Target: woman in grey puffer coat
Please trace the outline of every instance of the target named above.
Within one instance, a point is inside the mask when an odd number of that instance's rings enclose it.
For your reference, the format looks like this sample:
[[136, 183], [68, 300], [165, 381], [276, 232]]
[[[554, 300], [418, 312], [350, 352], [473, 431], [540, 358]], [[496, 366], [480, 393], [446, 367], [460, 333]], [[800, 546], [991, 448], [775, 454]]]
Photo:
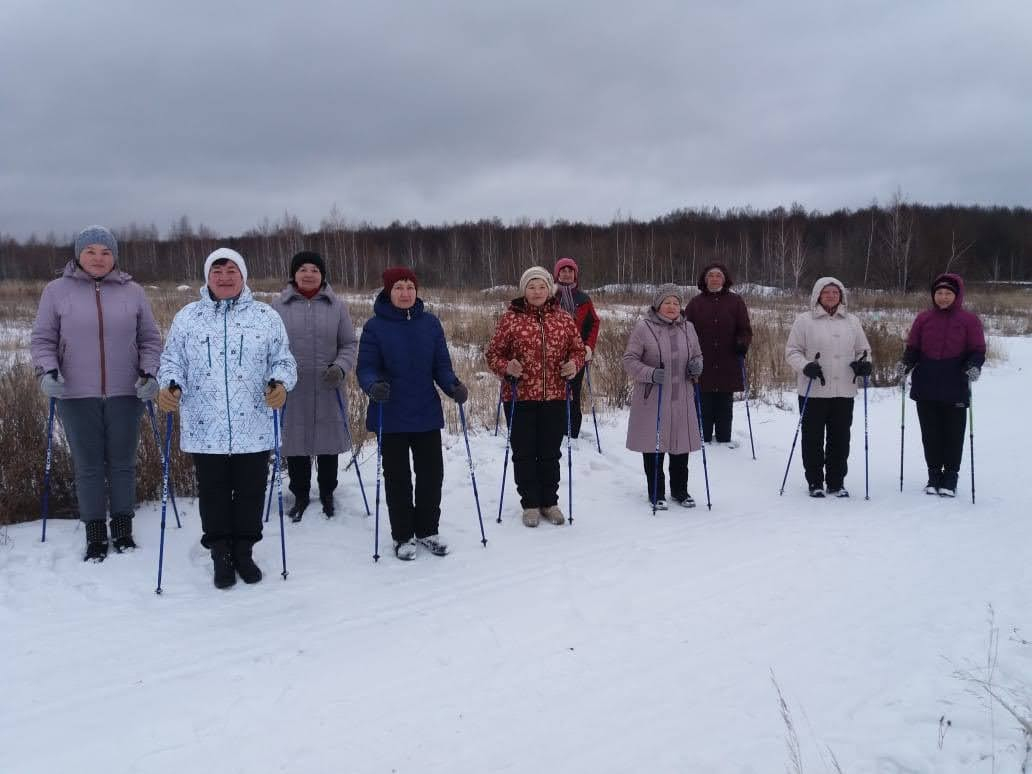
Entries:
[[[665, 480], [662, 469], [664, 453], [669, 453], [670, 486], [672, 498], [682, 507], [694, 507], [695, 501], [687, 491], [689, 453], [701, 449], [701, 436], [694, 396], [695, 382], [703, 372], [703, 356], [695, 329], [682, 315], [683, 292], [677, 285], [667, 284], [659, 287], [648, 310], [632, 331], [623, 358], [624, 368], [635, 384], [632, 396], [626, 443], [628, 449], [642, 453], [650, 502], [654, 502], [657, 509], [666, 509]], [[657, 455], [657, 412], [659, 419], [659, 446]], [[658, 404], [662, 391], [662, 406]]]
[[317, 480], [323, 512], [330, 518], [335, 514], [333, 493], [337, 485], [338, 455], [351, 449], [351, 438], [346, 422], [346, 402], [342, 388], [347, 372], [354, 368], [357, 351], [355, 332], [347, 307], [335, 294], [325, 279], [325, 264], [319, 253], [304, 251], [293, 256], [290, 269], [291, 281], [272, 305], [283, 319], [298, 372], [298, 380], [283, 416], [282, 454], [286, 456], [291, 490], [295, 499], [289, 514], [293, 521], [299, 522], [310, 498], [312, 455], [317, 457]]
[[108, 229], [93, 225], [80, 232], [75, 241], [75, 258], [67, 264], [62, 277], [48, 284], [42, 294], [31, 336], [31, 355], [44, 394], [55, 399], [72, 455], [80, 519], [84, 522], [87, 544], [85, 560], [103, 561], [108, 553], [107, 513], [110, 507], [112, 541], [117, 552], [136, 547], [132, 534], [135, 499], [135, 467], [142, 402], [151, 400], [158, 394], [157, 373], [162, 347], [161, 336], [144, 290], [129, 275], [117, 269], [118, 244]]

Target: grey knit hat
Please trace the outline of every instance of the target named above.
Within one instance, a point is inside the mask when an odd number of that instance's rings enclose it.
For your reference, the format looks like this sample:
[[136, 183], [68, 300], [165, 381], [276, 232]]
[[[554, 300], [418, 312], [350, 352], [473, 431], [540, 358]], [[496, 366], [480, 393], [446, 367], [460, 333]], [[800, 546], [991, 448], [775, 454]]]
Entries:
[[660, 306], [665, 298], [673, 296], [677, 298], [679, 303], [683, 308], [684, 300], [684, 292], [680, 286], [671, 283], [667, 283], [658, 287], [654, 294], [651, 308], [658, 312]]
[[111, 250], [113, 257], [117, 263], [118, 257], [118, 250], [117, 241], [112, 233], [105, 227], [98, 225], [93, 225], [87, 227], [80, 231], [75, 240], [74, 247], [76, 261], [83, 251], [88, 245], [95, 244], [104, 246]]
[[525, 296], [527, 286], [531, 280], [539, 279], [544, 281], [548, 289], [548, 296], [554, 295], [555, 290], [553, 276], [546, 268], [539, 266], [533, 266], [525, 271], [522, 275], [519, 282], [519, 292], [521, 296]]

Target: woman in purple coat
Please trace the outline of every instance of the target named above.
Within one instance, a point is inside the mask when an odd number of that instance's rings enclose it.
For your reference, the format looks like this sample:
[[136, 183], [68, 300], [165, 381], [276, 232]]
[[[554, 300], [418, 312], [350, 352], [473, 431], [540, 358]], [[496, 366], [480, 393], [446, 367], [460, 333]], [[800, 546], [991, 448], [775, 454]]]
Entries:
[[737, 449], [738, 442], [731, 439], [733, 392], [745, 390], [742, 376], [744, 359], [752, 338], [751, 324], [745, 302], [739, 295], [731, 292], [732, 278], [726, 267], [720, 263], [711, 263], [703, 268], [698, 280], [700, 294], [691, 299], [684, 310], [685, 319], [692, 323], [697, 333], [706, 364], [700, 383], [700, 396], [704, 441], [715, 440], [718, 444]]
[[977, 316], [963, 308], [964, 284], [960, 275], [946, 273], [936, 278], [931, 287], [933, 306], [917, 315], [909, 333], [903, 358], [897, 369], [901, 379], [913, 370], [910, 396], [916, 402], [928, 475], [925, 494], [955, 497], [963, 448], [966, 414], [970, 399], [970, 385], [978, 379], [985, 360], [986, 348], [982, 324]]

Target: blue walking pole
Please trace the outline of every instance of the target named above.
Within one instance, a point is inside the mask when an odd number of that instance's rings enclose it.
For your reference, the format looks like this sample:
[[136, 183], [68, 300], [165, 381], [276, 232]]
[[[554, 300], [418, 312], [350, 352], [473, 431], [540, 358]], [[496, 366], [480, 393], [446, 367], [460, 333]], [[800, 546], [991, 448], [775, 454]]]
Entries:
[[497, 521], [500, 524], [502, 520], [501, 516], [502, 512], [504, 496], [506, 478], [510, 449], [511, 431], [515, 416], [515, 410], [517, 399], [517, 380], [510, 377], [512, 394], [510, 411], [507, 424], [506, 445], [503, 466], [503, 473], [501, 481], [501, 490], [499, 500], [499, 507]]
[[274, 463], [274, 476], [276, 480], [281, 540], [282, 578], [286, 581], [288, 574], [286, 563], [284, 515], [281, 461], [280, 438], [280, 429], [282, 417], [281, 410], [273, 409], [274, 439], [275, 458]]
[[352, 460], [357, 476], [367, 516], [371, 514], [363, 484], [359, 467], [356, 457], [357, 452], [349, 428], [346, 413], [342, 397], [339, 388], [336, 388], [336, 394], [338, 405], [343, 421], [348, 444], [352, 452]]
[[482, 514], [479, 499], [472, 456], [468, 438], [467, 425], [463, 405], [458, 403], [460, 419], [467, 453], [467, 458], [475, 501], [480, 529], [482, 538], [481, 541], [484, 547], [488, 544], [484, 530]]
[[[153, 402], [148, 400], [146, 404], [157, 448], [159, 452], [161, 462], [164, 467], [164, 459], [163, 448], [158, 431], [156, 420], [156, 416]], [[169, 496], [176, 521], [177, 528], [181, 528], [181, 522], [179, 516], [173, 488], [170, 480], [169, 485]]]
[[868, 375], [863, 376], [864, 398], [864, 444], [865, 466], [865, 500], [869, 500], [869, 442], [868, 419]]
[[380, 490], [382, 467], [382, 441], [383, 419], [383, 403], [378, 401], [377, 455], [376, 478], [375, 509], [374, 544], [374, 563], [380, 558], [379, 551], [380, 497]]
[[969, 431], [970, 453], [971, 493], [972, 504], [975, 504], [975, 476], [974, 453], [974, 427], [973, 404], [973, 393], [971, 389], [971, 384], [969, 379]]
[[570, 524], [573, 524], [572, 474], [572, 428], [571, 405], [571, 383], [567, 379], [566, 386], [566, 404], [567, 426], [567, 450], [568, 472], [568, 519]]
[[504, 381], [500, 386], [499, 396], [496, 408], [496, 414], [494, 436], [497, 437], [499, 429], [500, 416], [503, 399], [504, 389]]
[[162, 467], [162, 485], [159, 553], [156, 594], [160, 595], [162, 591], [161, 585], [163, 569], [163, 555], [166, 521], [168, 497], [170, 489], [169, 484], [169, 463], [171, 451], [171, 442], [173, 431], [173, 417], [172, 412], [167, 412], [166, 419], [165, 440]]
[[[802, 405], [800, 409], [800, 414], [793, 440], [788, 460], [779, 495], [783, 495], [791, 462], [794, 455], [794, 451], [804, 417], [809, 394], [814, 380], [814, 378], [810, 377], [805, 391]], [[814, 362], [819, 360], [820, 355], [818, 352], [815, 357]]]
[[694, 394], [697, 417], [699, 422], [700, 440], [704, 469], [704, 477], [707, 501], [707, 509], [711, 510], [710, 488], [708, 478], [708, 467], [706, 450], [704, 440], [702, 436], [702, 423], [701, 402], [700, 385], [696, 382], [694, 386]]
[[602, 453], [598, 428], [595, 404], [590, 374], [590, 364], [585, 364], [585, 376], [588, 388], [589, 398], [591, 404], [591, 408], [597, 446], [599, 454]]
[[[658, 389], [655, 454], [654, 462], [653, 483], [651, 495], [652, 515], [655, 516], [657, 510], [658, 490], [658, 479], [661, 466], [661, 416], [662, 406], [663, 384], [659, 382]], [[661, 362], [659, 368], [664, 368]]]
[[53, 428], [56, 399], [50, 397], [49, 404], [49, 412], [47, 428], [47, 444], [45, 458], [45, 463], [43, 489], [41, 502], [42, 528], [41, 542], [46, 542], [46, 530], [49, 506], [50, 481], [52, 465], [52, 450]]
[[745, 357], [740, 355], [739, 360], [745, 393], [744, 398], [746, 410], [752, 456], [752, 460], [756, 460], [755, 450], [749, 403], [749, 388], [745, 365]]
[[[274, 467], [269, 479], [268, 486], [268, 494], [264, 522], [268, 523], [271, 511], [271, 508], [273, 497], [275, 490], [275, 475], [276, 471]], [[280, 412], [279, 426], [282, 427], [283, 417], [283, 413], [285, 413], [285, 405], [284, 410]]]

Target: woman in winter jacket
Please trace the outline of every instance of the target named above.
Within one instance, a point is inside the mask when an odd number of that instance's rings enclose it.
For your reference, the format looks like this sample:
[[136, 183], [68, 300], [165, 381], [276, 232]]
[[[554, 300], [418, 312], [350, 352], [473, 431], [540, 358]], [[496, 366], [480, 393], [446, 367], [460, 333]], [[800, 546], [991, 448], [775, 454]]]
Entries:
[[[514, 299], [499, 320], [486, 354], [488, 365], [503, 381], [503, 399], [510, 431], [514, 477], [523, 510], [522, 520], [526, 527], [537, 527], [541, 517], [556, 525], [565, 524], [565, 517], [558, 505], [558, 490], [560, 478], [560, 445], [567, 428], [566, 407], [567, 384], [584, 365], [585, 346], [572, 317], [561, 309], [556, 301], [552, 274], [542, 267], [534, 266], [523, 273], [519, 283], [520, 297]], [[514, 412], [511, 405], [515, 389], [516, 400]]]
[[269, 305], [256, 301], [247, 285], [247, 267], [241, 255], [226, 247], [211, 252], [204, 264], [205, 285], [201, 290], [201, 298], [180, 310], [172, 321], [158, 376], [162, 388], [157, 402], [165, 412], [180, 411], [180, 448], [192, 454], [198, 486], [203, 545], [212, 553], [215, 587], [224, 588], [234, 585], [237, 572], [246, 583], [256, 583], [263, 577], [252, 556], [252, 546], [262, 538], [261, 512], [268, 470], [269, 451], [274, 445], [274, 409], [281, 409], [297, 380], [297, 370], [281, 318]]
[[[363, 327], [359, 345], [357, 375], [360, 386], [370, 397], [366, 426], [373, 434], [382, 428], [382, 460], [387, 502], [396, 557], [403, 560], [415, 559], [418, 544], [436, 555], [445, 555], [449, 548], [439, 532], [443, 463], [440, 432], [444, 425], [443, 411], [435, 384], [458, 404], [468, 399], [468, 390], [455, 375], [440, 320], [425, 309], [423, 300], [417, 297], [418, 285], [414, 272], [401, 266], [383, 272], [384, 287], [374, 302], [374, 314]], [[415, 488], [413, 492], [410, 452], [415, 473]]]
[[666, 510], [666, 481], [663, 470], [664, 455], [669, 454], [670, 491], [675, 502], [684, 507], [695, 507], [695, 501], [688, 492], [688, 464], [690, 453], [702, 449], [702, 443], [695, 402], [695, 383], [703, 373], [703, 354], [694, 326], [681, 315], [683, 292], [677, 285], [665, 284], [657, 289], [650, 307], [632, 331], [623, 358], [623, 367], [634, 383], [625, 448], [642, 453], [648, 498], [657, 510]]
[[848, 497], [845, 481], [857, 379], [871, 374], [870, 346], [857, 317], [846, 310], [848, 297], [845, 285], [833, 277], [822, 277], [815, 282], [810, 299], [810, 310], [798, 315], [791, 329], [785, 351], [787, 364], [798, 373], [798, 398], [802, 417], [802, 458], [811, 497], [824, 497], [826, 483], [828, 496]]
[[916, 402], [928, 472], [927, 494], [954, 497], [962, 458], [966, 413], [970, 400], [970, 385], [978, 379], [985, 360], [986, 347], [982, 324], [979, 317], [963, 308], [964, 284], [960, 275], [947, 273], [936, 278], [931, 287], [932, 307], [920, 313], [912, 324], [899, 370], [900, 379], [913, 370], [910, 396]]
[[684, 310], [685, 319], [692, 323], [699, 338], [706, 365], [700, 381], [700, 397], [703, 427], [703, 437], [706, 442], [713, 440], [730, 448], [737, 448], [738, 442], [731, 439], [733, 392], [745, 390], [742, 376], [745, 357], [752, 338], [751, 324], [745, 302], [738, 294], [731, 292], [732, 278], [726, 267], [720, 263], [712, 263], [703, 268], [698, 280], [700, 294], [691, 299]]
[[157, 394], [156, 374], [161, 350], [161, 336], [144, 291], [129, 275], [117, 269], [118, 245], [110, 231], [98, 225], [81, 230], [74, 243], [75, 258], [66, 265], [62, 277], [49, 283], [43, 291], [31, 335], [31, 356], [44, 393], [55, 400], [73, 460], [80, 519], [84, 522], [87, 546], [84, 559], [99, 562], [107, 556], [109, 539], [106, 518], [110, 511], [111, 539], [117, 552], [135, 548], [132, 531], [135, 502], [135, 469], [142, 402], [152, 400]]
[[572, 257], [563, 257], [556, 262], [553, 273], [556, 289], [555, 297], [560, 307], [574, 318], [575, 324], [585, 346], [585, 368], [580, 369], [571, 381], [571, 438], [578, 439], [582, 421], [581, 396], [585, 370], [592, 359], [600, 328], [600, 319], [588, 294], [579, 288], [579, 267]]
[[346, 374], [354, 367], [357, 353], [357, 339], [347, 307], [335, 294], [325, 279], [325, 264], [318, 253], [304, 251], [296, 254], [291, 261], [291, 281], [272, 305], [283, 319], [298, 370], [298, 382], [291, 392], [289, 408], [283, 413], [282, 454], [286, 456], [291, 490], [295, 498], [289, 514], [293, 522], [299, 522], [309, 502], [313, 456], [317, 457], [319, 498], [325, 515], [331, 518], [335, 513], [333, 493], [337, 486], [338, 454], [351, 449], [351, 439], [346, 420], [347, 412], [342, 387]]

